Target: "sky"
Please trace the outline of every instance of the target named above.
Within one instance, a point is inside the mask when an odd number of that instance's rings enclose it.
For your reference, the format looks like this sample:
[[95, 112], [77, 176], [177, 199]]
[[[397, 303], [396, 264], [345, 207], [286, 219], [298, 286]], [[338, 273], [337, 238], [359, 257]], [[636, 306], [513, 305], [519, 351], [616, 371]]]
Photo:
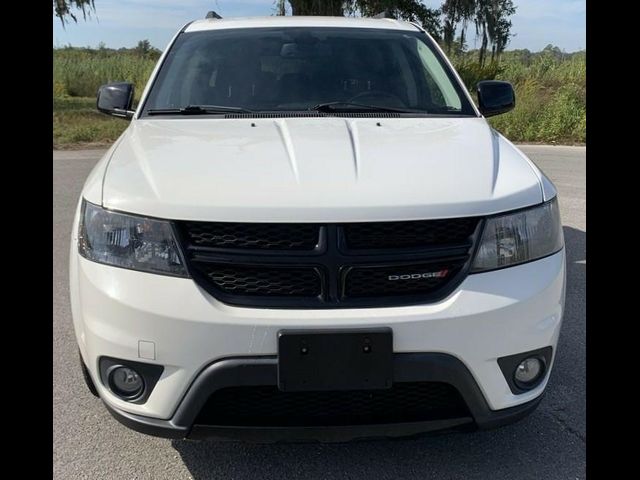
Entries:
[[[53, 17], [53, 47], [59, 47], [67, 45], [96, 47], [101, 42], [112, 48], [133, 47], [142, 39], [148, 39], [154, 47], [164, 49], [175, 33], [187, 22], [204, 17], [207, 11], [213, 9], [223, 17], [273, 15], [275, 0], [95, 0], [96, 12], [85, 22], [80, 14], [77, 25], [72, 21], [63, 28], [59, 19]], [[586, 0], [513, 0], [518, 9], [512, 19], [512, 31], [515, 35], [506, 49], [528, 49], [532, 51], [542, 50], [547, 44], [552, 44], [569, 53], [586, 48]], [[442, 0], [424, 0], [426, 5], [437, 8], [442, 4]], [[475, 48], [473, 37], [474, 27], [469, 26], [469, 48]]]

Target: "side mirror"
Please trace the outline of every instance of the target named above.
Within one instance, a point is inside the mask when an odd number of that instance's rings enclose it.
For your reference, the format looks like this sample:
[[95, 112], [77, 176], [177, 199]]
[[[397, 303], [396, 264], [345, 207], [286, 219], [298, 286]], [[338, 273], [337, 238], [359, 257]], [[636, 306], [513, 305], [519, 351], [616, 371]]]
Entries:
[[133, 84], [126, 82], [121, 82], [117, 83], [111, 83], [101, 86], [98, 91], [97, 98], [97, 108], [100, 112], [122, 118], [132, 118], [135, 112], [132, 109], [132, 105], [134, 93], [134, 88]]
[[494, 116], [505, 113], [511, 110], [515, 107], [515, 94], [512, 86], [509, 82], [493, 80], [480, 81], [477, 85], [477, 94], [480, 112], [486, 117]]

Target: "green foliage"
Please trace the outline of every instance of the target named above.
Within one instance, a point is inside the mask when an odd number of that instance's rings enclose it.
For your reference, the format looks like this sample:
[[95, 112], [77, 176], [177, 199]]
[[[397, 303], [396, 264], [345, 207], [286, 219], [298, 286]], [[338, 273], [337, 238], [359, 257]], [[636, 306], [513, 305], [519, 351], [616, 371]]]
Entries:
[[[422, 0], [275, 0], [274, 11], [277, 15], [285, 15], [289, 12], [293, 15], [317, 15], [338, 16], [358, 14], [364, 16], [373, 16], [385, 12], [399, 19], [418, 23], [435, 38], [439, 39], [441, 35], [440, 10], [427, 7]], [[288, 4], [291, 9], [286, 9]]]
[[389, 15], [395, 18], [407, 21], [416, 22], [419, 24], [437, 40], [441, 37], [442, 31], [440, 19], [441, 11], [437, 9], [428, 8], [421, 0], [354, 0], [356, 1], [344, 3], [352, 3], [348, 13], [353, 13], [357, 12], [364, 16], [373, 16], [385, 12]]
[[138, 42], [138, 43], [133, 52], [140, 57], [148, 58], [154, 55], [154, 50], [158, 50], [152, 47], [149, 40], [145, 39]]
[[128, 125], [127, 121], [107, 116], [96, 111], [95, 104], [95, 98], [68, 98], [54, 98], [53, 105], [53, 148], [62, 148], [78, 144], [93, 144], [97, 146], [105, 146], [115, 141]]
[[476, 34], [480, 36], [482, 41], [479, 51], [478, 61], [481, 65], [485, 64], [488, 47], [492, 46], [492, 53], [491, 57], [492, 61], [503, 52], [512, 34], [510, 33], [511, 23], [509, 19], [515, 12], [516, 8], [513, 4], [512, 0], [475, 0], [476, 5], [473, 18], [476, 29]]
[[54, 15], [58, 17], [64, 27], [69, 18], [76, 22], [77, 22], [77, 17], [73, 9], [81, 11], [84, 19], [85, 19], [90, 12], [95, 10], [94, 0], [53, 0]]
[[455, 65], [456, 70], [467, 87], [471, 91], [473, 91], [478, 82], [482, 80], [492, 80], [500, 76], [504, 69], [504, 65], [494, 62], [482, 66], [478, 63], [467, 58], [461, 58], [456, 61], [452, 59]]
[[445, 48], [448, 53], [452, 52], [455, 32], [459, 27], [460, 33], [460, 42], [463, 46], [466, 36], [467, 28], [470, 22], [474, 24], [476, 37], [481, 37], [481, 46], [478, 52], [478, 61], [482, 67], [485, 64], [489, 47], [491, 47], [491, 61], [498, 60], [513, 35], [511, 31], [512, 24], [510, 18], [516, 10], [512, 0], [444, 0], [441, 8], [443, 16], [443, 39]]
[[584, 51], [569, 55], [545, 50], [537, 54], [531, 54], [527, 64], [522, 61], [522, 52], [506, 52], [502, 61], [502, 70], [496, 77], [513, 83], [516, 94], [516, 108], [511, 112], [490, 119], [490, 123], [510, 140], [524, 142], [567, 143], [586, 143], [586, 56]]
[[443, 16], [443, 38], [445, 49], [451, 53], [455, 32], [458, 26], [461, 25], [461, 44], [464, 44], [465, 34], [468, 23], [473, 19], [476, 9], [477, 0], [444, 0], [441, 8]]
[[[565, 53], [550, 45], [541, 52], [534, 53], [527, 50], [504, 51], [500, 62], [489, 62], [482, 66], [477, 63], [477, 50], [451, 56], [451, 61], [475, 99], [475, 87], [478, 81], [488, 79], [500, 79], [510, 81], [514, 86], [516, 93], [516, 108], [512, 112], [489, 119], [490, 123], [508, 138], [517, 142], [582, 143], [586, 141], [586, 52]], [[113, 50], [103, 47], [96, 49], [68, 48], [54, 49], [54, 146], [61, 147], [85, 142], [105, 144], [114, 141], [129, 123], [98, 113], [95, 108], [95, 95], [99, 86], [110, 81], [133, 81], [136, 87], [136, 100], [138, 100], [159, 55], [158, 50], [147, 51], [143, 48]], [[144, 46], [144, 41], [137, 46]]]
[[344, 11], [345, 6], [343, 0], [289, 0], [293, 15], [312, 15], [335, 16], [342, 16]]
[[67, 47], [53, 50], [54, 61], [53, 65], [54, 95], [58, 97], [64, 96], [79, 97], [91, 97], [95, 96], [100, 85], [111, 82], [120, 81], [129, 81], [134, 83], [136, 99], [139, 98], [159, 56], [160, 52], [143, 41], [135, 49], [122, 49], [118, 51], [112, 49], [102, 48], [96, 49]]

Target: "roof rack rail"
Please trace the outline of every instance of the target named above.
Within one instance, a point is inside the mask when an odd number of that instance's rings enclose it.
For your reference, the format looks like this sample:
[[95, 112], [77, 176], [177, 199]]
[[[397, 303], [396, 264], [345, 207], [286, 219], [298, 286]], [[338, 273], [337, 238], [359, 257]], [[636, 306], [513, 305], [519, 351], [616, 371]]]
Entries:
[[384, 11], [378, 14], [373, 16], [372, 18], [377, 19], [383, 19], [388, 18], [395, 19], [395, 17], [392, 13], [390, 9], [385, 9]]
[[212, 10], [213, 11], [208, 11], [205, 17], [207, 19], [222, 19], [222, 17], [214, 11]]

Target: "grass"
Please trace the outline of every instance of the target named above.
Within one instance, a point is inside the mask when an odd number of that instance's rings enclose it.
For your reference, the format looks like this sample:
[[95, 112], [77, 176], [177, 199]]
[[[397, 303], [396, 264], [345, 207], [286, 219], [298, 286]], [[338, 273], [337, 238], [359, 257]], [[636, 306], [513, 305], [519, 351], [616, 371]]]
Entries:
[[107, 146], [116, 140], [128, 125], [128, 121], [105, 115], [98, 112], [95, 107], [95, 98], [69, 97], [65, 98], [54, 98], [53, 105], [53, 148], [72, 148], [78, 146]]
[[504, 62], [503, 69], [495, 78], [511, 81], [516, 92], [516, 108], [511, 112], [490, 119], [490, 124], [511, 140], [518, 142], [535, 142], [573, 144], [586, 143], [586, 58], [584, 54], [575, 54], [570, 59], [560, 60], [549, 57], [538, 58], [528, 66], [513, 60]]
[[[512, 141], [521, 142], [567, 144], [581, 144], [586, 142], [586, 55], [584, 51], [568, 55], [552, 49], [539, 52], [517, 51], [505, 52], [500, 63], [489, 63], [481, 68], [475, 61], [474, 51], [451, 59], [471, 92], [480, 79], [503, 79], [513, 83], [516, 93], [516, 107], [512, 112], [489, 119], [491, 125]], [[99, 86], [108, 82], [125, 80], [134, 82], [137, 101], [157, 61], [157, 55], [141, 55], [129, 50], [63, 48], [54, 50], [53, 121], [53, 148], [73, 148], [77, 146], [107, 145], [115, 141], [127, 126], [129, 122], [98, 113], [95, 107], [95, 95]]]
[[136, 100], [140, 97], [148, 78], [151, 74], [157, 60], [155, 56], [137, 55], [129, 51], [121, 52], [104, 49], [93, 50], [89, 49], [63, 48], [65, 49], [54, 49], [53, 76], [54, 80], [54, 97], [95, 97], [99, 86], [106, 83], [125, 80], [134, 83]]

